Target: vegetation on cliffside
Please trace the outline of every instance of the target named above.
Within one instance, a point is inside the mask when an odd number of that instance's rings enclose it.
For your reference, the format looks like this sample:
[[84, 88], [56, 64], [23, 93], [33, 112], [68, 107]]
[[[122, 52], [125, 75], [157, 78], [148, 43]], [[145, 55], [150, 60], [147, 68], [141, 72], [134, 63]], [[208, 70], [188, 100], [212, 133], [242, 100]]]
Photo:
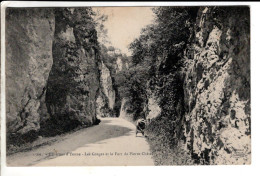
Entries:
[[[251, 156], [250, 83], [250, 18], [249, 7], [215, 7], [154, 7], [153, 12], [155, 16], [153, 23], [142, 29], [140, 36], [133, 41], [129, 47], [133, 55], [128, 56], [109, 44], [104, 26], [107, 17], [94, 12], [91, 7], [83, 8], [41, 8], [37, 10], [31, 8], [19, 10], [15, 9], [7, 9], [6, 21], [8, 29], [6, 33], [7, 45], [6, 77], [7, 81], [7, 152], [39, 138], [58, 135], [78, 128], [91, 126], [100, 123], [99, 117], [124, 117], [129, 114], [126, 119], [133, 122], [141, 118], [149, 118], [149, 122], [145, 132], [147, 136], [156, 165], [223, 164], [249, 164]], [[148, 114], [151, 108], [155, 108], [155, 115]], [[154, 106], [150, 107], [152, 101]]]
[[[249, 64], [241, 64], [249, 60], [249, 23], [248, 8], [244, 7], [233, 8], [221, 7], [158, 7], [153, 9], [156, 18], [155, 23], [146, 27], [141, 34], [130, 46], [132, 53], [131, 68], [125, 72], [125, 77], [129, 79], [125, 85], [128, 91], [128, 98], [134, 114], [134, 120], [144, 117], [147, 112], [147, 101], [151, 94], [155, 96], [161, 109], [160, 115], [152, 119], [146, 130], [156, 164], [161, 165], [184, 164], [213, 164], [220, 163], [224, 164], [231, 163], [250, 163], [250, 119], [250, 112], [249, 107], [250, 102]], [[246, 154], [235, 160], [236, 150], [242, 150]], [[236, 137], [231, 139], [224, 133], [230, 129]], [[242, 142], [241, 146], [237, 145], [238, 140]], [[242, 66], [247, 71], [241, 71]], [[233, 124], [237, 120], [240, 124]], [[235, 115], [237, 110], [240, 115]], [[239, 105], [243, 109], [238, 110]]]
[[[152, 151], [154, 154], [156, 164], [174, 164], [170, 160], [174, 158], [178, 160], [177, 154], [184, 155], [180, 151], [173, 153], [172, 151], [176, 146], [181, 137], [181, 124], [184, 112], [184, 95], [182, 70], [184, 59], [184, 51], [187, 47], [190, 41], [193, 27], [198, 8], [194, 7], [185, 8], [163, 7], [153, 8], [156, 18], [155, 23], [143, 29], [141, 36], [132, 43], [130, 47], [133, 52], [133, 59], [134, 67], [146, 69], [143, 75], [139, 76], [144, 79], [140, 85], [140, 83], [135, 95], [147, 95], [140, 97], [145, 97], [149, 96], [148, 92], [153, 92], [158, 100], [162, 112], [159, 116], [152, 120], [147, 129], [148, 139], [150, 142]], [[133, 98], [133, 104], [140, 105]], [[141, 101], [145, 104], [147, 100], [143, 98]], [[146, 109], [140, 109], [143, 113]], [[140, 117], [140, 113], [135, 116]], [[140, 72], [136, 74], [141, 74], [144, 72]]]

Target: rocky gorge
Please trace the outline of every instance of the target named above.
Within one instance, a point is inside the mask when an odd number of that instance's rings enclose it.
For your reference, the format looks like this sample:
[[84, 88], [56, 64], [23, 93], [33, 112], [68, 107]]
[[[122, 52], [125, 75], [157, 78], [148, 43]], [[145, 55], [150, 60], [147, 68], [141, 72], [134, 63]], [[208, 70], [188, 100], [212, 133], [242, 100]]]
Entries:
[[7, 145], [18, 145], [35, 140], [40, 136], [53, 136], [67, 132], [79, 127], [88, 127], [99, 124], [101, 118], [110, 117], [118, 117], [133, 122], [140, 118], [148, 119], [147, 127], [145, 131], [153, 156], [156, 165], [184, 165], [195, 164], [199, 165], [230, 164], [251, 164], [251, 126], [250, 103], [250, 11], [248, 7], [204, 7], [155, 7], [153, 11], [156, 17], [154, 23], [143, 29], [139, 37], [130, 44], [132, 55], [128, 57], [122, 54], [113, 47], [107, 47], [98, 42], [97, 24], [93, 17], [94, 13], [91, 8], [27, 8], [19, 9], [13, 8], [7, 9], [6, 22], [6, 87], [6, 101]]
[[196, 162], [200, 163], [223, 164], [249, 164], [251, 152], [250, 145], [250, 68], [249, 57], [250, 47], [249, 16], [249, 12], [248, 8], [210, 8], [199, 8], [197, 20], [194, 49], [191, 58], [187, 58], [187, 66], [184, 86], [185, 96], [185, 100], [187, 107], [187, 111], [184, 118], [184, 135], [186, 138], [186, 144], [187, 150], [190, 150]]
[[[181, 80], [178, 85], [170, 83], [171, 79], [166, 77], [165, 87], [168, 83], [168, 93], [173, 92], [173, 95], [169, 94], [164, 98], [169, 102], [163, 102], [162, 94], [157, 94], [155, 99], [160, 105], [160, 109], [165, 109], [162, 113], [169, 111], [170, 115], [164, 114], [158, 115], [148, 128], [148, 132], [150, 135], [150, 142], [153, 147], [158, 164], [168, 165], [179, 164], [250, 164], [251, 160], [251, 136], [250, 103], [250, 33], [249, 8], [245, 7], [200, 7], [195, 11], [196, 15], [194, 20], [188, 21], [190, 34], [188, 40], [175, 45], [180, 48], [179, 53], [182, 64], [181, 69], [172, 74]], [[168, 147], [162, 147], [165, 152], [161, 151], [160, 145], [152, 141], [160, 143], [167, 141], [170, 143]], [[172, 113], [166, 108], [170, 107], [169, 100], [177, 103], [170, 108], [177, 111]], [[164, 126], [164, 130], [157, 130], [159, 125]], [[167, 133], [174, 135], [171, 142]], [[179, 98], [177, 92], [183, 95]], [[164, 66], [164, 61], [159, 64]], [[182, 158], [180, 160], [172, 158]]]
[[29, 8], [19, 9], [11, 8], [7, 10], [6, 20], [7, 32], [6, 36], [7, 46], [6, 50], [7, 56], [6, 70], [7, 88], [7, 144], [17, 145], [35, 140], [38, 135], [45, 136], [53, 136], [70, 130], [78, 126], [88, 127], [99, 123], [100, 121], [96, 115], [97, 98], [100, 91], [104, 96], [109, 105], [109, 108], [113, 109], [115, 96], [111, 87], [111, 79], [108, 70], [102, 61], [101, 55], [98, 47], [97, 36], [94, 22], [91, 16], [93, 12], [91, 8]]
[[45, 114], [47, 112], [46, 108], [45, 99], [46, 87], [50, 71], [51, 71], [53, 61], [52, 48], [55, 26], [55, 17], [52, 9], [25, 9], [21, 10], [13, 9], [7, 9], [6, 20], [7, 33], [6, 34], [7, 41], [6, 46], [6, 71], [7, 69], [6, 76], [7, 81], [6, 84], [7, 88], [6, 95], [6, 111], [7, 133], [7, 143], [11, 142], [14, 137], [32, 133], [40, 129], [41, 114]]

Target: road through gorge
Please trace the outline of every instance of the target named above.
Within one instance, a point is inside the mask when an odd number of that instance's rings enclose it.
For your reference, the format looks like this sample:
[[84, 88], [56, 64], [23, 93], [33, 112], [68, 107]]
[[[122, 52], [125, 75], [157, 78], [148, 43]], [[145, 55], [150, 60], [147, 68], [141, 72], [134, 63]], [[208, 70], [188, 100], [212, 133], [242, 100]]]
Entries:
[[103, 118], [99, 125], [83, 129], [70, 134], [64, 135], [61, 140], [55, 142], [50, 145], [46, 145], [31, 151], [14, 154], [7, 158], [7, 164], [10, 166], [127, 166], [150, 165], [154, 165], [153, 159], [149, 149], [149, 146], [144, 137], [139, 133], [136, 138], [135, 131], [135, 127], [132, 123], [120, 118]]

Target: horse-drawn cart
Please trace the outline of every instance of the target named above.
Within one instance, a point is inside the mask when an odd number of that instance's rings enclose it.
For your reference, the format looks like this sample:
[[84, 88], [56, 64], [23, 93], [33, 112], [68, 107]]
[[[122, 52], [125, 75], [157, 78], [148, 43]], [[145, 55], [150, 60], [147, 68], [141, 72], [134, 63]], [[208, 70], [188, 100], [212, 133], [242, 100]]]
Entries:
[[143, 137], [144, 136], [144, 132], [146, 124], [146, 120], [144, 119], [138, 119], [136, 123], [136, 137], [138, 133], [142, 133]]

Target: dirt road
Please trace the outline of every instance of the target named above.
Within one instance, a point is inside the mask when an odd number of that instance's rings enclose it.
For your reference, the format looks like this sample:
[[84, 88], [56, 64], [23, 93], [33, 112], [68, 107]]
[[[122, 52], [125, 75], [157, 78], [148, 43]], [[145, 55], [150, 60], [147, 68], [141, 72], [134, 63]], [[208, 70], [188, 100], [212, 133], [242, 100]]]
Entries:
[[149, 146], [144, 137], [139, 133], [138, 137], [135, 136], [135, 126], [131, 123], [123, 119], [117, 118], [103, 118], [101, 123], [99, 125], [83, 129], [71, 134], [65, 135], [62, 140], [51, 145], [42, 147], [31, 151], [19, 153], [7, 157], [7, 162], [8, 166], [123, 166], [154, 165], [151, 155], [149, 151]]

